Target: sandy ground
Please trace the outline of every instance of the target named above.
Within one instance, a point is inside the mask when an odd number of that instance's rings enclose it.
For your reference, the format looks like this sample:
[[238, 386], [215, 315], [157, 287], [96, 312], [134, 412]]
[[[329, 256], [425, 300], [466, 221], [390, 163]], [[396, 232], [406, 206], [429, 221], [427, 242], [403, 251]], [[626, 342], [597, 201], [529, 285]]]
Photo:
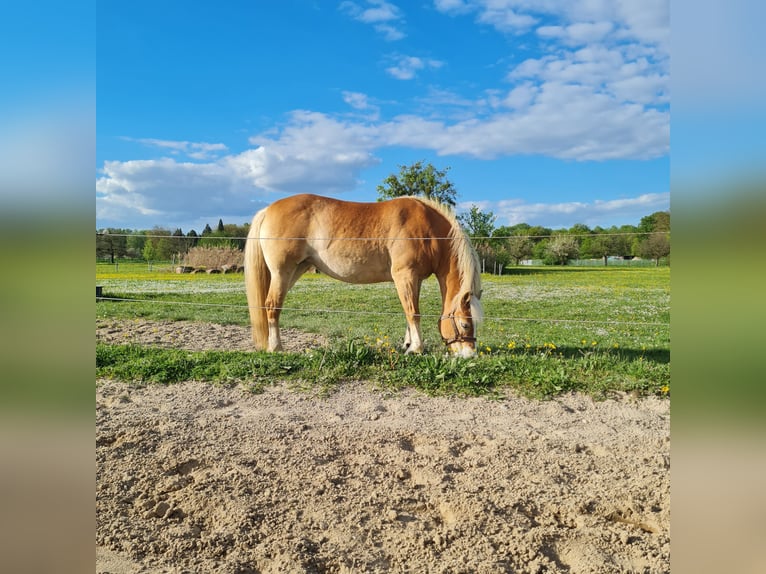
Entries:
[[[669, 572], [670, 484], [669, 402], [665, 399], [624, 397], [600, 402], [575, 394], [544, 402], [512, 397], [501, 400], [427, 397], [412, 390], [390, 395], [366, 382], [348, 383], [326, 398], [277, 384], [257, 396], [238, 387], [224, 388], [192, 381], [168, 386], [137, 387], [111, 381], [98, 381], [96, 396], [97, 430], [97, 573], [395, 572], [538, 573]], [[109, 321], [97, 325], [97, 338], [160, 344], [173, 329], [186, 331], [190, 347], [199, 348], [211, 325]], [[285, 344], [302, 345], [302, 334], [285, 335]], [[232, 348], [224, 337], [217, 346]]]

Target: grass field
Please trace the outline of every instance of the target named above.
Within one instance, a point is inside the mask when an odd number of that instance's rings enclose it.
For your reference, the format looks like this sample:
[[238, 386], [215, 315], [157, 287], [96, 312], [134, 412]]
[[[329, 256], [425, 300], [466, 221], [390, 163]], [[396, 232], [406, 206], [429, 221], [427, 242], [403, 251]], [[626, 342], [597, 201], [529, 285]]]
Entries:
[[[574, 389], [602, 397], [613, 391], [634, 391], [640, 394], [668, 394], [670, 385], [670, 268], [640, 268], [524, 267], [502, 277], [485, 275], [483, 300], [486, 318], [479, 331], [479, 357], [467, 361], [446, 357], [436, 325], [441, 306], [436, 280], [425, 281], [421, 298], [426, 354], [418, 357], [404, 356], [397, 348], [404, 335], [404, 317], [392, 284], [347, 285], [319, 275], [305, 275], [288, 294], [281, 325], [323, 335], [333, 342], [329, 349], [304, 353], [270, 355], [263, 353], [191, 352], [97, 345], [97, 370], [100, 375], [143, 381], [171, 382], [185, 378], [249, 381], [258, 387], [275, 378], [330, 385], [348, 378], [367, 378], [385, 385], [410, 385], [435, 393], [502, 393], [508, 386], [526, 395], [546, 397]], [[97, 301], [97, 318], [134, 318], [184, 320], [248, 325], [243, 275], [176, 275], [168, 266], [153, 265], [151, 272], [145, 263], [122, 263], [117, 266], [97, 263], [96, 279], [106, 297], [136, 299], [141, 301]]]

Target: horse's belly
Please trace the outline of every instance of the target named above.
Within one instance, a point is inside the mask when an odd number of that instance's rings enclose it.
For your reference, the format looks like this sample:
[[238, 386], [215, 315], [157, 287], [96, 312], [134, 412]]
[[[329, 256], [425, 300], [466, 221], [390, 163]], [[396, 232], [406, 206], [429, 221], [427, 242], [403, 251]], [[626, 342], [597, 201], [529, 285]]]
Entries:
[[348, 283], [371, 283], [392, 281], [389, 258], [363, 256], [353, 257], [335, 255], [326, 252], [317, 254], [310, 259], [317, 269], [329, 276]]

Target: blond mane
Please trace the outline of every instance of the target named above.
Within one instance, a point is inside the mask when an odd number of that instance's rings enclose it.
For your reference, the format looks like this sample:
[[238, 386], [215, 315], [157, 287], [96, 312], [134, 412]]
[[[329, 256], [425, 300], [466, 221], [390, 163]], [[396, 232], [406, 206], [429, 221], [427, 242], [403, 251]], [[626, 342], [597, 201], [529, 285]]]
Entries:
[[418, 197], [413, 198], [438, 211], [447, 219], [451, 226], [450, 237], [453, 250], [457, 256], [458, 266], [461, 285], [461, 293], [469, 292], [477, 299], [475, 304], [472, 300], [472, 312], [476, 304], [475, 320], [480, 320], [482, 313], [478, 299], [481, 295], [482, 289], [479, 259], [470, 239], [462, 228], [453, 211], [449, 206], [430, 199]]

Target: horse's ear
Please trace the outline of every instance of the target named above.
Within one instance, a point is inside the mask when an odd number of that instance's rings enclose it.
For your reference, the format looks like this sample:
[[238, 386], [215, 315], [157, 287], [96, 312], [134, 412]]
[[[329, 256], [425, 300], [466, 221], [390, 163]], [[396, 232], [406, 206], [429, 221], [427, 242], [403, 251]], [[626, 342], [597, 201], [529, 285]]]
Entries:
[[462, 307], [465, 308], [471, 307], [470, 306], [472, 296], [472, 292], [465, 292], [461, 300]]

